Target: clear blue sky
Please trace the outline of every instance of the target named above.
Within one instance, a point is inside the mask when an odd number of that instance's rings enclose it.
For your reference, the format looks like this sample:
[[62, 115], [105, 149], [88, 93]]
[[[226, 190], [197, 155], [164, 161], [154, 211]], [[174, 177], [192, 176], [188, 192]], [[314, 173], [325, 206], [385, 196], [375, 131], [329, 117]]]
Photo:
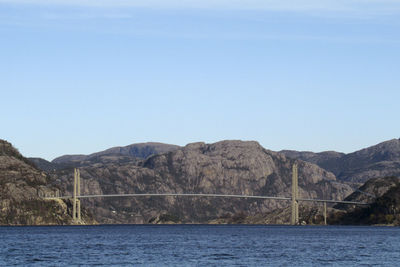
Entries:
[[298, 1], [258, 0], [241, 1], [207, 0], [180, 1], [176, 0], [139, 0], [135, 1], [89, 0], [0, 0], [0, 138], [10, 141], [25, 155], [42, 157], [49, 160], [64, 154], [86, 154], [112, 147], [140, 142], [155, 141], [182, 145], [197, 141], [214, 142], [226, 139], [257, 140], [266, 148], [274, 150], [289, 149], [318, 151], [331, 150], [350, 152], [390, 139], [400, 137], [400, 1], [353, 1], [324, 1], [302, 0]]

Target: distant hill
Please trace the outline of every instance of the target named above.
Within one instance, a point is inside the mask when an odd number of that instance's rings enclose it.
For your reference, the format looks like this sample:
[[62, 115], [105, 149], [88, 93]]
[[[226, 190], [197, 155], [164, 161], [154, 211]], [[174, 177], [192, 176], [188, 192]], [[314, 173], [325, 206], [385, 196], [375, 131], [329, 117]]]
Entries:
[[299, 159], [314, 163], [327, 170], [335, 174], [339, 180], [348, 182], [363, 183], [372, 178], [376, 178], [390, 176], [396, 176], [400, 177], [400, 139], [393, 139], [352, 153], [346, 154], [335, 152], [323, 152], [319, 153], [291, 151], [286, 150], [279, 152], [287, 156], [295, 159]]
[[119, 164], [125, 163], [136, 164], [150, 156], [157, 154], [177, 150], [179, 146], [154, 142], [150, 142], [146, 143], [141, 143], [120, 147], [115, 147], [102, 151], [86, 155], [66, 155], [56, 158], [51, 162], [41, 158], [28, 158], [28, 160], [41, 170], [48, 172], [52, 172], [68, 168], [80, 167], [93, 164], [103, 164], [112, 162]]
[[164, 153], [176, 150], [180, 147], [179, 146], [154, 142], [150, 142], [146, 143], [142, 143], [134, 144], [122, 147], [115, 147], [99, 152], [94, 153], [89, 155], [65, 155], [54, 159], [51, 163], [60, 165], [77, 162], [86, 161], [103, 156], [117, 156], [132, 157], [141, 159], [145, 159], [150, 156], [161, 153]]
[[34, 158], [30, 157], [32, 158], [28, 158], [29, 161], [34, 164], [34, 166], [41, 170], [48, 172], [54, 171], [55, 170], [61, 167], [60, 166], [60, 165], [53, 163], [41, 158]]
[[[20, 154], [11, 144], [4, 140], [0, 140], [0, 225], [48, 225], [71, 224], [72, 220], [70, 214], [70, 207], [64, 201], [44, 200], [39, 196], [51, 195], [55, 195], [59, 188], [51, 185], [52, 181], [49, 175], [39, 170], [27, 159]], [[94, 222], [85, 215], [84, 220]]]

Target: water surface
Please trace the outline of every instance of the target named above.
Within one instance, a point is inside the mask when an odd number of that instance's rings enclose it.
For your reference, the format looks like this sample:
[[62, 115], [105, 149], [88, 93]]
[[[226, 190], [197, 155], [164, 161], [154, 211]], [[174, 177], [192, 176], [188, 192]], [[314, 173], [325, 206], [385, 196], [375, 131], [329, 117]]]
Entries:
[[91, 266], [95, 265], [176, 266], [283, 266], [319, 266], [323, 265], [346, 266], [362, 265], [399, 266], [400, 258], [400, 228], [396, 227], [298, 226], [261, 226], [239, 225], [218, 226], [208, 225], [157, 225], [153, 226], [133, 225], [111, 226], [60, 226], [38, 227], [0, 227], [0, 266], [18, 265], [29, 266]]

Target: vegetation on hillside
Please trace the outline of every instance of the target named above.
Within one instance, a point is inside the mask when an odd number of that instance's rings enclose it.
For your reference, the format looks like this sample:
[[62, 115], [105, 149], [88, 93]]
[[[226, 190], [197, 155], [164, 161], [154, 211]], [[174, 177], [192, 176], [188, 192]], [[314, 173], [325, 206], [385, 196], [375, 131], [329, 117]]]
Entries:
[[[378, 197], [373, 201], [371, 205], [364, 207], [360, 207], [350, 210], [346, 212], [342, 211], [331, 214], [329, 221], [331, 224], [358, 225], [378, 225], [382, 224], [387, 225], [400, 225], [400, 179], [397, 184], [391, 187], [382, 195]], [[376, 185], [375, 189], [379, 189], [379, 183], [382, 187], [385, 184], [380, 181]]]

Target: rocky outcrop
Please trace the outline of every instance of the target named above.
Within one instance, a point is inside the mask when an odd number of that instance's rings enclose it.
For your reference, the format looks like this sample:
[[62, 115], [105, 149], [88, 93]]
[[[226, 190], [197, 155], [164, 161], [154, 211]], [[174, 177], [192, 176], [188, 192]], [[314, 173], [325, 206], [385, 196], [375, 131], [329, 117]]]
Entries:
[[[377, 198], [381, 197], [394, 187], [400, 184], [400, 178], [396, 177], [386, 177], [382, 178], [374, 178], [369, 180], [356, 190], [352, 194], [345, 198], [346, 201], [350, 201], [366, 203], [373, 203]], [[339, 204], [334, 207], [338, 209], [351, 210], [355, 208], [351, 205], [347, 205]]]
[[355, 183], [363, 183], [372, 178], [376, 178], [390, 176], [395, 176], [400, 177], [400, 139], [393, 139], [349, 154], [345, 154], [334, 152], [329, 152], [315, 153], [309, 152], [283, 151], [280, 152], [287, 156], [296, 159], [300, 159], [314, 163], [327, 170], [335, 174], [338, 180]]
[[[151, 156], [144, 161], [117, 163], [111, 161], [85, 165], [80, 168], [83, 194], [154, 193], [208, 193], [277, 196], [291, 196], [291, 169], [295, 160], [287, 158], [283, 155], [263, 148], [256, 142], [230, 141], [223, 141], [214, 144], [196, 143], [190, 144], [177, 150]], [[250, 215], [269, 212], [276, 209], [288, 207], [289, 203], [284, 201], [222, 198], [178, 197], [137, 197], [135, 198], [125, 198], [93, 199], [85, 200], [84, 204], [93, 209], [93, 213], [100, 222], [107, 223], [147, 223], [161, 214], [165, 214], [178, 221], [188, 223], [197, 223], [206, 222], [226, 214], [234, 215], [243, 211]], [[313, 164], [298, 160], [300, 196], [306, 198], [342, 199], [353, 191], [349, 186], [337, 182], [333, 174]], [[55, 174], [58, 184], [67, 192], [71, 192], [72, 169], [65, 169]]]
[[336, 224], [353, 224], [360, 225], [385, 224], [400, 225], [400, 179], [396, 177], [388, 177], [384, 178], [377, 178], [369, 180], [358, 190], [346, 198], [346, 200], [353, 201], [358, 201], [371, 204], [367, 206], [350, 206], [336, 205], [335, 208], [344, 210], [345, 211], [331, 213], [330, 222]]
[[[0, 140], [0, 225], [35, 225], [72, 224], [70, 206], [67, 202], [52, 200], [45, 200], [40, 196], [49, 196], [57, 194], [58, 188], [50, 185], [52, 181], [48, 175], [42, 171], [36, 169], [32, 163], [21, 155], [11, 144], [3, 140]], [[94, 222], [88, 216], [84, 216], [84, 220]]]

